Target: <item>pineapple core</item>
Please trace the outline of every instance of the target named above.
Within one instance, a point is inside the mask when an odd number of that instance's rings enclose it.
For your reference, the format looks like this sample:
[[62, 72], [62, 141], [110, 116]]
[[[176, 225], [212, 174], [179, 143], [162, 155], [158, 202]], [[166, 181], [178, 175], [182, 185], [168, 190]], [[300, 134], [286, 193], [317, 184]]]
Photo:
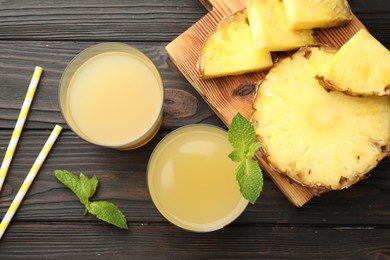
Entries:
[[254, 102], [253, 120], [257, 135], [263, 145], [262, 149], [269, 163], [281, 173], [286, 175], [305, 186], [321, 190], [329, 190], [346, 188], [361, 179], [387, 155], [386, 148], [390, 140], [390, 99], [386, 97], [353, 97], [337, 91], [327, 92], [319, 83], [315, 77], [319, 69], [325, 63], [333, 58], [335, 51], [317, 47], [302, 48], [290, 58], [286, 58], [272, 68], [258, 88]]

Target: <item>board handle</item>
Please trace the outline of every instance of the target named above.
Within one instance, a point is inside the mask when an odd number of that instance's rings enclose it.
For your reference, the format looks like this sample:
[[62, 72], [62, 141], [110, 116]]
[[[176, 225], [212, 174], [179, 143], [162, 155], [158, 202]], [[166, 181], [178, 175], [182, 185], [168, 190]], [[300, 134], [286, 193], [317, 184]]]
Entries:
[[214, 8], [213, 7], [212, 3], [208, 0], [199, 0], [200, 3], [204, 6], [206, 10], [210, 11]]
[[209, 11], [210, 11], [214, 8], [227, 14], [239, 11], [245, 8], [245, 0], [199, 0], [202, 5]]

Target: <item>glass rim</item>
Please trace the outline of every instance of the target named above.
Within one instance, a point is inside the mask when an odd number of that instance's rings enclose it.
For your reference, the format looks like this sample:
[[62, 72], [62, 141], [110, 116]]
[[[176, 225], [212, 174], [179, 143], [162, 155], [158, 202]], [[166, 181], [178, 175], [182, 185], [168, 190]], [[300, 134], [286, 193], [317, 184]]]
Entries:
[[[75, 55], [68, 63], [61, 76], [57, 93], [60, 111], [62, 116], [69, 127], [77, 136], [90, 143], [103, 147], [123, 150], [134, 149], [144, 145], [152, 139], [157, 133], [162, 123], [165, 93], [162, 79], [160, 73], [155, 65], [150, 58], [137, 48], [126, 43], [118, 42], [105, 42], [92, 45], [84, 49]], [[147, 62], [146, 66], [152, 71], [158, 83], [161, 94], [161, 103], [159, 107], [159, 112], [146, 132], [130, 141], [122, 144], [114, 145], [110, 145], [91, 138], [79, 129], [75, 122], [76, 128], [70, 124], [64, 111], [67, 105], [62, 103], [61, 92], [62, 89], [67, 88], [67, 92], [70, 85], [64, 83], [66, 76], [72, 78], [75, 72], [90, 59], [94, 57], [109, 52], [122, 52], [133, 55], [143, 63]], [[74, 71], [70, 71], [73, 65], [76, 67]], [[74, 64], [80, 60], [80, 64]], [[126, 48], [129, 52], [122, 50]], [[73, 120], [72, 115], [68, 116]]]
[[157, 152], [159, 146], [169, 137], [173, 134], [187, 128], [197, 127], [200, 126], [204, 126], [217, 129], [227, 133], [227, 130], [221, 127], [209, 124], [203, 123], [198, 124], [190, 124], [179, 127], [173, 130], [161, 139], [154, 148], [150, 156], [148, 161], [146, 173], [148, 190], [149, 197], [151, 198], [153, 204], [161, 216], [165, 219], [170, 223], [179, 228], [184, 230], [196, 233], [204, 233], [213, 232], [224, 228], [229, 225], [242, 215], [250, 202], [243, 197], [242, 197], [237, 205], [242, 204], [239, 209], [235, 212], [234, 216], [227, 221], [218, 225], [212, 229], [198, 230], [185, 227], [177, 224], [172, 221], [161, 211], [153, 197], [149, 183], [149, 174], [152, 161], [154, 156]]

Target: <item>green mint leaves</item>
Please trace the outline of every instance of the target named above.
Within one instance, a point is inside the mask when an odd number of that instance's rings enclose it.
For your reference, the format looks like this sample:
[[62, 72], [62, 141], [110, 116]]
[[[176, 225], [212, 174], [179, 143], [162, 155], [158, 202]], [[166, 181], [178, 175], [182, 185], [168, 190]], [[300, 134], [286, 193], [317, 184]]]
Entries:
[[263, 185], [263, 178], [261, 169], [258, 163], [254, 158], [255, 153], [258, 148], [261, 147], [261, 143], [256, 141], [256, 133], [251, 123], [239, 113], [233, 118], [233, 119], [228, 132], [228, 138], [234, 149], [232, 153], [228, 155], [233, 161], [238, 163], [235, 171], [236, 177], [239, 184], [241, 193], [245, 199], [247, 199], [250, 203], [254, 204], [257, 199], [260, 195]]
[[125, 217], [115, 204], [105, 201], [95, 201], [97, 202], [93, 202], [89, 203], [87, 207], [88, 211], [99, 219], [123, 229], [128, 229], [128, 228]]
[[86, 207], [86, 211], [97, 217], [99, 219], [123, 229], [128, 229], [126, 218], [116, 205], [110, 202], [104, 201], [98, 201], [90, 202], [90, 198], [94, 195], [98, 186], [98, 180], [96, 176], [89, 178], [81, 173], [79, 177], [66, 170], [56, 170], [55, 173], [56, 178], [76, 194], [82, 204]]

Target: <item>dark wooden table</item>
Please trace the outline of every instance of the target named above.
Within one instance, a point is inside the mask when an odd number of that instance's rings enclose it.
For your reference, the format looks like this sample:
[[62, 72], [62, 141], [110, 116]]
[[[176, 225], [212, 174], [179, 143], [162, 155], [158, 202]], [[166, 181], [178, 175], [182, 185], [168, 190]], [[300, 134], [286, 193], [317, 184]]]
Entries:
[[[241, 217], [228, 227], [216, 232], [201, 234], [184, 231], [168, 223], [156, 210], [149, 196], [146, 181], [146, 169], [149, 156], [158, 142], [172, 130], [187, 124], [206, 123], [224, 127], [222, 123], [167, 57], [165, 46], [205, 14], [207, 10], [196, 0], [173, 0], [53, 1], [26, 0], [20, 1], [0, 1], [0, 139], [1, 159], [5, 152], [34, 68], [37, 64], [45, 69], [10, 170], [0, 197], [0, 219], [4, 215], [54, 125], [61, 124], [65, 129], [37, 177], [0, 243], [0, 259], [53, 258], [170, 258], [241, 258], [245, 257], [315, 259], [319, 258], [390, 259], [390, 158], [385, 159], [372, 173], [371, 177], [346, 190], [328, 193], [313, 199], [302, 208], [295, 208], [266, 176], [264, 192], [255, 205], [250, 205]], [[67, 64], [78, 52], [94, 44], [108, 41], [125, 42], [138, 48], [153, 60], [161, 73], [165, 86], [164, 121], [161, 129], [155, 138], [145, 146], [133, 151], [118, 151], [101, 148], [85, 142], [68, 129], [59, 110], [57, 92], [59, 80]], [[104, 223], [89, 215], [83, 216], [84, 208], [70, 191], [57, 181], [53, 174], [55, 169], [66, 169], [77, 173], [82, 172], [89, 176], [96, 174], [101, 182], [94, 200], [104, 199], [116, 203], [128, 218], [129, 230], [125, 231]], [[386, 0], [349, 0], [352, 10], [377, 39], [390, 49], [390, 2]]]

